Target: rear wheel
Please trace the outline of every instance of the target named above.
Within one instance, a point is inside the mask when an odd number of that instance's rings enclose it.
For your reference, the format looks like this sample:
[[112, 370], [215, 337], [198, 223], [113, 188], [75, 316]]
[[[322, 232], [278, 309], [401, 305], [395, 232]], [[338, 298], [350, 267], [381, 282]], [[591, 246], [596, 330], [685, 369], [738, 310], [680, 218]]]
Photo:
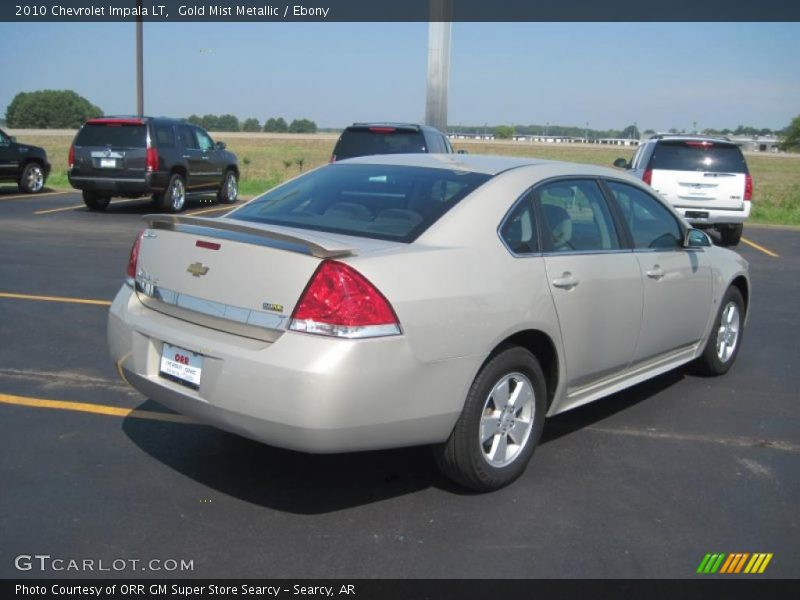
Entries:
[[528, 351], [519, 347], [509, 347], [496, 355], [484, 365], [470, 388], [463, 410], [447, 442], [435, 448], [437, 463], [444, 474], [455, 482], [478, 491], [491, 491], [509, 484], [523, 473], [541, 436], [546, 408], [546, 387], [544, 375], [536, 358]]
[[94, 192], [90, 191], [83, 191], [83, 201], [90, 210], [95, 211], [100, 211], [106, 209], [110, 202], [110, 197], [106, 196], [98, 195]]
[[719, 230], [721, 238], [721, 245], [726, 246], [735, 246], [739, 244], [743, 228], [743, 224], [734, 224], [730, 225], [722, 226]]
[[695, 366], [701, 374], [714, 376], [726, 373], [732, 366], [738, 353], [742, 338], [744, 317], [744, 302], [740, 291], [735, 287], [730, 287], [725, 294], [722, 301], [703, 353], [696, 361]]
[[37, 163], [28, 163], [23, 171], [18, 184], [20, 191], [26, 193], [39, 193], [44, 187], [45, 180], [44, 171], [41, 165]]
[[221, 186], [217, 194], [217, 199], [219, 203], [226, 204], [231, 204], [236, 202], [238, 195], [238, 179], [235, 172], [232, 170], [228, 170]]
[[170, 179], [168, 185], [161, 198], [161, 207], [166, 211], [174, 213], [180, 212], [185, 208], [186, 196], [185, 184], [183, 178], [178, 174], [173, 174]]

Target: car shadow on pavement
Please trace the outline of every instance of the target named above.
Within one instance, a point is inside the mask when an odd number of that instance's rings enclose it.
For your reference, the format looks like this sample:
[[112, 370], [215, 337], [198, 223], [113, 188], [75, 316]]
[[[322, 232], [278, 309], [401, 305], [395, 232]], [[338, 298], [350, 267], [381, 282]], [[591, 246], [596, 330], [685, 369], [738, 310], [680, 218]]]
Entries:
[[[127, 417], [122, 429], [132, 442], [149, 455], [183, 475], [222, 494], [272, 509], [297, 514], [322, 514], [402, 496], [432, 487], [460, 495], [475, 494], [443, 478], [436, 467], [430, 446], [341, 454], [313, 455], [276, 448], [207, 426], [167, 422]], [[599, 422], [650, 398], [685, 378], [682, 370], [676, 370], [585, 406], [547, 420], [541, 442], [544, 444]], [[136, 408], [141, 411], [169, 412], [151, 399]]]
[[19, 187], [15, 184], [0, 184], [0, 198], [7, 196], [23, 196], [35, 199], [39, 194], [46, 193], [51, 193], [57, 191], [49, 187], [44, 187], [40, 192], [27, 194], [20, 191]]

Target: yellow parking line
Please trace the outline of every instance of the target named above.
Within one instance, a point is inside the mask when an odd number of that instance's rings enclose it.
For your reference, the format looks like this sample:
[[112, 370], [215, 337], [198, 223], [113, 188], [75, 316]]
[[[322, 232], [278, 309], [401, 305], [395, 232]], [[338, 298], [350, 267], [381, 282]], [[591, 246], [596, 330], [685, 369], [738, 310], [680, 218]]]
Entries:
[[[79, 205], [73, 205], [65, 207], [35, 211], [33, 214], [40, 215], [58, 212], [74, 210], [81, 208], [85, 208], [86, 206], [84, 203]], [[132, 199], [120, 200], [113, 201], [113, 205], [125, 203], [136, 202], [149, 202], [148, 198], [136, 198]]]
[[7, 200], [16, 199], [27, 198], [32, 200], [43, 196], [60, 195], [73, 193], [69, 191], [57, 191], [55, 192], [51, 192], [28, 194], [21, 194], [8, 196], [4, 195], [0, 195], [0, 200]]
[[89, 403], [53, 400], [30, 397], [26, 397], [0, 393], [0, 403], [21, 406], [65, 410], [126, 418], [135, 418], [189, 424], [199, 424], [192, 419], [183, 415], [141, 410]]
[[775, 258], [779, 258], [779, 255], [748, 239], [744, 237], [740, 237], [740, 241], [770, 256]]
[[236, 205], [226, 205], [224, 206], [219, 206], [211, 208], [203, 209], [185, 213], [188, 215], [196, 215], [226, 210], [229, 211], [234, 209]]
[[2, 292], [0, 292], [0, 298], [55, 302], [92, 305], [111, 306], [111, 301], [66, 297], [44, 296]]

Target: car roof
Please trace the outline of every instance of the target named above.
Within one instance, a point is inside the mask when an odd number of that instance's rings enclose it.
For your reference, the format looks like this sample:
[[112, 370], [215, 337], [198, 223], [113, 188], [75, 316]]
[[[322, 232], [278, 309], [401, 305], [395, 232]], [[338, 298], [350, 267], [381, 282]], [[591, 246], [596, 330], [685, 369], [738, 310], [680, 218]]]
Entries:
[[650, 137], [649, 140], [657, 141], [661, 140], [678, 141], [690, 141], [705, 140], [709, 141], [733, 143], [730, 138], [720, 135], [677, 134], [657, 134]]

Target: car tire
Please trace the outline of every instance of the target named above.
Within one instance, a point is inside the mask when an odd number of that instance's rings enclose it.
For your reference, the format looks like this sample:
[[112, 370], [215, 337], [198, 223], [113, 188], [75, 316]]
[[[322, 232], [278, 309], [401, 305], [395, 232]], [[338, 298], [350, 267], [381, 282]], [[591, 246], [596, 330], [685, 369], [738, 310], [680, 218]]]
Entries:
[[18, 183], [19, 190], [24, 193], [38, 193], [43, 190], [46, 178], [41, 164], [34, 162], [30, 162], [24, 168]]
[[495, 490], [510, 484], [523, 473], [541, 436], [546, 410], [546, 383], [541, 367], [533, 354], [522, 347], [506, 347], [486, 362], [471, 385], [461, 414], [448, 440], [434, 448], [437, 463], [442, 472], [453, 481], [470, 489], [482, 492]]
[[735, 224], [721, 227], [719, 230], [720, 234], [720, 245], [725, 246], [735, 246], [739, 244], [743, 229], [743, 224]]
[[110, 196], [97, 195], [95, 192], [89, 191], [83, 191], [83, 201], [88, 208], [93, 211], [101, 211], [106, 209], [110, 202]]
[[238, 197], [238, 178], [233, 170], [229, 169], [226, 173], [221, 186], [217, 194], [217, 202], [223, 204], [230, 204], [235, 203]]
[[173, 174], [170, 179], [168, 184], [164, 192], [161, 196], [161, 208], [167, 212], [174, 213], [180, 212], [185, 209], [186, 201], [186, 189], [184, 180], [182, 176], [178, 174]]
[[695, 369], [700, 375], [715, 376], [725, 374], [734, 363], [741, 344], [745, 314], [743, 297], [738, 288], [732, 286], [726, 291], [715, 319], [703, 352], [694, 363]]

